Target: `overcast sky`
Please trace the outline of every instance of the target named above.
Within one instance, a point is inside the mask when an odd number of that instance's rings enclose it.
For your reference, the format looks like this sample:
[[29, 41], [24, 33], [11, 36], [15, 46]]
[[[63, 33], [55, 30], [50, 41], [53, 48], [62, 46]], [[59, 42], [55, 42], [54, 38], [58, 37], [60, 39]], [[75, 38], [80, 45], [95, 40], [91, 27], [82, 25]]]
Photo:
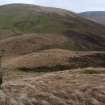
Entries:
[[0, 5], [6, 4], [9, 3], [24, 3], [35, 4], [39, 5], [48, 6], [62, 8], [77, 12], [88, 11], [105, 11], [105, 0], [0, 0]]

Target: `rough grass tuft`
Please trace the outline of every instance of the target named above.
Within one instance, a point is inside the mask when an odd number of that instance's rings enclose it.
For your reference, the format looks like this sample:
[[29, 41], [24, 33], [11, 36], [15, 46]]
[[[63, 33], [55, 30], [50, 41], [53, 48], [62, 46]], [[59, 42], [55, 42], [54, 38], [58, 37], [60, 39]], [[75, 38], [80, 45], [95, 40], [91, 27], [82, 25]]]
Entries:
[[105, 70], [94, 70], [90, 69], [88, 70], [82, 70], [81, 73], [86, 74], [105, 74]]

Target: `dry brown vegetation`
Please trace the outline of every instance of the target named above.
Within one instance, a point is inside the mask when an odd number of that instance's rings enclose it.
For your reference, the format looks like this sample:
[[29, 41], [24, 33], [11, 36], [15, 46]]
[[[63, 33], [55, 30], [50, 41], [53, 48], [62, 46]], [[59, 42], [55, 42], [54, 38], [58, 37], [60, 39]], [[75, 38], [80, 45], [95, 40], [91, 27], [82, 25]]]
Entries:
[[[66, 70], [68, 71], [61, 71], [53, 73], [49, 73], [42, 76], [32, 77], [24, 79], [17, 80], [6, 82], [2, 85], [2, 91], [0, 91], [0, 105], [104, 105], [105, 103], [105, 74], [82, 74], [75, 70], [75, 72], [70, 71]], [[101, 70], [101, 69], [100, 67], [99, 70]], [[105, 70], [105, 69], [102, 69], [102, 70]], [[91, 69], [93, 69], [92, 67]], [[88, 68], [87, 70], [89, 70]], [[81, 71], [80, 69], [79, 71]]]
[[69, 69], [76, 68], [93, 67], [105, 67], [105, 52], [94, 52], [96, 51], [86, 52], [82, 51], [80, 52], [75, 52], [67, 50], [59, 49], [51, 49], [47, 50], [44, 50], [42, 51], [29, 54], [28, 54], [21, 56], [10, 59], [7, 61], [6, 61], [4, 65], [9, 68], [15, 68], [26, 71], [28, 70], [28, 71], [32, 70], [37, 72], [37, 71], [41, 72], [46, 71], [53, 71]]
[[8, 38], [0, 41], [0, 47], [1, 49], [5, 49], [5, 56], [13, 56], [11, 57], [21, 55], [34, 52], [40, 50], [47, 49], [53, 47], [51, 48], [58, 46], [62, 45], [61, 46], [65, 43], [63, 42], [67, 42], [67, 38], [62, 35], [52, 35], [48, 34], [50, 35], [46, 34], [28, 34], [24, 35], [18, 36]]

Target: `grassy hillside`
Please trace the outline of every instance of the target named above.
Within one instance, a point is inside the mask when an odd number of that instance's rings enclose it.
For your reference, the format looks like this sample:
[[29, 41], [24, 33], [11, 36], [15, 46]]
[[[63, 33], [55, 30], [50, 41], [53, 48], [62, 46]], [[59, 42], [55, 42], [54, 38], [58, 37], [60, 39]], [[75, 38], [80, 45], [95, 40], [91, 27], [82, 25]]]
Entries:
[[97, 28], [95, 23], [93, 23], [81, 18], [75, 14], [71, 12], [59, 9], [51, 8], [40, 7], [32, 5], [20, 4], [12, 4], [8, 5], [2, 6], [0, 8], [0, 28], [12, 30], [11, 31], [18, 33], [19, 32], [25, 33], [29, 32], [28, 33], [32, 32], [37, 33], [63, 33], [67, 31], [67, 32], [71, 30], [79, 32], [84, 32], [84, 33], [89, 31], [90, 33], [90, 29], [93, 28], [93, 32], [94, 34], [96, 30], [98, 33], [99, 29], [101, 31], [105, 28], [101, 26]]
[[37, 52], [43, 50], [57, 48], [68, 50], [78, 51], [82, 50], [82, 51], [101, 50], [105, 50], [105, 44], [104, 37], [99, 36], [95, 37], [93, 34], [93, 36], [85, 35], [80, 34], [71, 32], [71, 34], [66, 35], [50, 34], [25, 34], [20, 36], [10, 37], [0, 41], [0, 47], [1, 49], [5, 49], [5, 56], [18, 56], [34, 52]]
[[1, 58], [2, 67], [3, 71], [3, 83], [0, 88], [0, 105], [104, 105], [105, 101], [105, 68], [101, 68], [105, 66], [105, 26], [93, 22], [81, 17], [74, 13], [62, 9], [42, 7], [33, 5], [23, 4], [10, 4], [8, 5], [0, 6], [0, 51], [1, 49], [5, 50], [3, 58]]
[[105, 50], [105, 27], [96, 23], [92, 22], [81, 17], [76, 14], [69, 11], [64, 10], [55, 8], [39, 7], [39, 6], [24, 4], [10, 4], [8, 5], [0, 6], [0, 48], [6, 50], [6, 54], [9, 55], [19, 55], [33, 52], [39, 50], [53, 48], [60, 48], [79, 51], [82, 50], [88, 51], [86, 50]]
[[13, 31], [18, 33], [19, 32], [25, 33], [29, 32], [28, 33], [32, 32], [39, 33], [61, 33], [65, 30], [67, 29], [66, 24], [65, 26], [64, 21], [68, 21], [66, 20], [70, 18], [68, 17], [69, 15], [72, 19], [74, 14], [63, 10], [51, 8], [45, 8], [32, 5], [20, 4], [16, 4], [12, 5], [14, 4], [10, 5], [2, 6], [0, 8], [0, 27], [4, 29], [5, 29], [5, 28]]
[[105, 57], [105, 53], [103, 52], [91, 52], [93, 51], [89, 52], [90, 51], [86, 52], [75, 52], [67, 50], [57, 49], [52, 49], [48, 50], [45, 50], [38, 52], [24, 55], [10, 59], [8, 60], [10, 61], [6, 61], [5, 66], [5, 67], [13, 69], [13, 68], [15, 69], [19, 69], [20, 71], [31, 72], [31, 71], [36, 72], [48, 72], [57, 71], [76, 68], [93, 67], [105, 67], [105, 60], [104, 62]]

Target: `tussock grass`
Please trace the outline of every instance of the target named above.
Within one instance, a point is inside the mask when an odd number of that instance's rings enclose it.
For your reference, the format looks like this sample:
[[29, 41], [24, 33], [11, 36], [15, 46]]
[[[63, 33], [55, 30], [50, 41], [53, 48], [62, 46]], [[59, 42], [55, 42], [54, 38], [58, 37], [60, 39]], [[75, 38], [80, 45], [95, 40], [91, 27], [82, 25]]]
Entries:
[[58, 71], [60, 72], [53, 73], [49, 73], [42, 76], [41, 76], [26, 78], [18, 80], [6, 82], [2, 85], [2, 91], [0, 91], [0, 105], [16, 105], [20, 104], [25, 105], [75, 105], [104, 105], [105, 103], [105, 93], [104, 95], [105, 89], [105, 83], [104, 85], [105, 78], [105, 74], [101, 75], [95, 74], [97, 75], [91, 75], [75, 73], [72, 74], [71, 71]]
[[105, 63], [104, 61], [105, 57], [105, 53], [103, 52], [83, 52], [85, 51], [79, 52], [75, 52], [67, 50], [61, 49], [48, 49], [50, 50], [45, 50], [38, 52], [37, 52], [30, 54], [25, 54], [27, 55], [17, 57], [10, 60], [9, 61], [7, 64], [7, 67], [13, 68], [17, 68], [17, 69], [25, 71], [26, 69], [26, 71], [30, 70], [28, 71], [41, 72], [47, 72], [63, 70], [79, 68], [94, 67], [105, 67]]
[[85, 69], [81, 71], [80, 72], [80, 73], [87, 74], [105, 74], [105, 70], [101, 70], [89, 69], [85, 70]]

